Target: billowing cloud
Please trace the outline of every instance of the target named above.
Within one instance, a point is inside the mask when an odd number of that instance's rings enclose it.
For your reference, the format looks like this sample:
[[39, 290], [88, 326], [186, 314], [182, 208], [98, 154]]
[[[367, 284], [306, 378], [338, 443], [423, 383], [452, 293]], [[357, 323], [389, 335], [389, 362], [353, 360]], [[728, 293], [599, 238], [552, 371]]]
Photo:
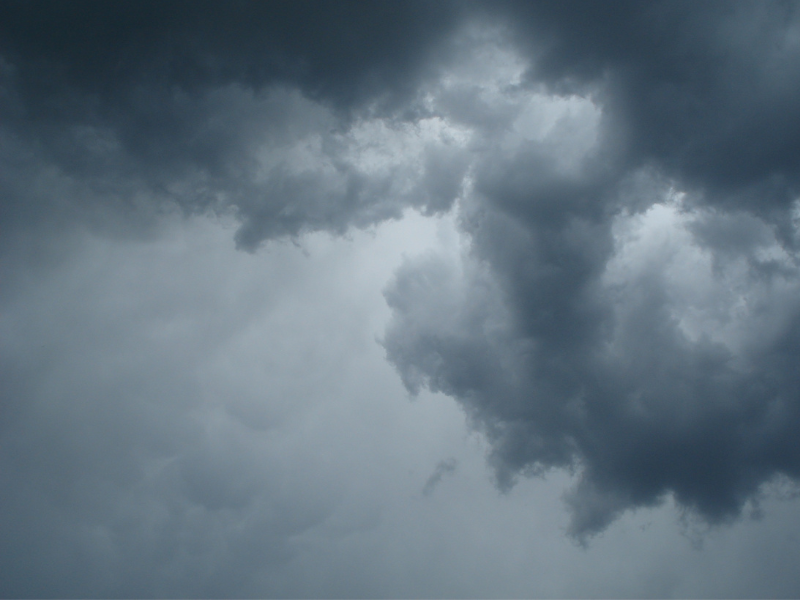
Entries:
[[[573, 516], [571, 531], [580, 538], [601, 530], [626, 509], [657, 504], [668, 494], [714, 523], [735, 516], [763, 483], [781, 475], [800, 476], [800, 451], [795, 435], [800, 417], [797, 374], [798, 283], [795, 212], [800, 191], [797, 175], [800, 158], [798, 14], [795, 5], [707, 4], [697, 10], [681, 3], [584, 6], [565, 2], [508, 7], [524, 74], [510, 79], [495, 100], [477, 81], [472, 97], [484, 97], [482, 111], [474, 101], [465, 118], [477, 124], [491, 106], [510, 118], [483, 133], [460, 218], [471, 245], [459, 260], [433, 258], [404, 267], [386, 294], [396, 316], [384, 339], [388, 354], [412, 391], [422, 385], [455, 396], [492, 442], [492, 459], [501, 486], [510, 486], [517, 476], [563, 466], [581, 471], [581, 483], [566, 497]], [[532, 128], [526, 116], [538, 102], [550, 112], [549, 128]]]
[[[570, 511], [569, 534], [583, 541], [640, 508], [665, 504], [711, 525], [731, 521], [764, 498], [769, 485], [800, 480], [799, 305], [800, 137], [800, 11], [797, 4], [506, 2], [501, 3], [9, 2], [0, 7], [0, 423], [0, 549], [7, 595], [383, 595], [429, 595], [445, 571], [462, 582], [440, 593], [527, 595], [530, 588], [500, 580], [513, 561], [477, 562], [464, 538], [490, 539], [489, 495], [469, 503], [483, 447], [470, 453], [455, 443], [436, 445], [435, 426], [458, 439], [457, 415], [437, 420], [446, 395], [480, 434], [497, 487], [508, 493], [551, 473]], [[669, 577], [627, 589], [664, 596], [682, 588]], [[588, 594], [589, 582], [539, 587], [545, 595]], [[406, 403], [404, 389], [425, 398], [402, 418], [386, 406]], [[796, 576], [768, 588], [755, 576], [747, 590], [795, 590]], [[530, 509], [507, 493], [513, 522]], [[422, 574], [420, 585], [403, 570], [406, 563]], [[514, 522], [503, 531], [539, 534]], [[542, 528], [546, 506], [530, 520]]]

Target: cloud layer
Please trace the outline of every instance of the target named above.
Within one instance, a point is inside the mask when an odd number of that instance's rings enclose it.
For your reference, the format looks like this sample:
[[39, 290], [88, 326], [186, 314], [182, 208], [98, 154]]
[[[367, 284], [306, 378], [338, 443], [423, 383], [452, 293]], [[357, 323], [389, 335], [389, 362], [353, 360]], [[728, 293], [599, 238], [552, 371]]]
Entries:
[[[243, 224], [237, 239], [242, 247], [253, 250], [262, 240], [317, 230], [345, 231], [350, 225], [364, 226], [399, 216], [408, 204], [432, 212], [446, 210], [452, 203], [462, 161], [432, 129], [420, 148], [404, 148], [403, 136], [420, 125], [418, 119], [369, 119], [368, 111], [406, 112], [420, 81], [438, 69], [428, 61], [432, 50], [454, 25], [457, 15], [446, 5], [374, 3], [366, 8], [357, 3], [330, 5], [291, 2], [262, 6], [256, 3], [122, 3], [111, 6], [96, 1], [66, 5], [47, 3], [11, 3], [2, 8], [0, 81], [1, 145], [7, 168], [1, 180], [5, 229], [45, 222], [86, 222], [97, 228], [141, 231], [158, 215], [177, 209], [191, 215], [211, 211], [234, 212]], [[417, 191], [413, 177], [430, 184]]]
[[[2, 406], [0, 417], [3, 511], [2, 561], [14, 574], [2, 590], [11, 595], [227, 595], [237, 581], [240, 594], [301, 593], [289, 584], [264, 585], [308, 537], [338, 540], [379, 528], [369, 485], [353, 473], [366, 470], [396, 489], [366, 457], [382, 454], [379, 432], [358, 448], [331, 441], [327, 410], [349, 394], [403, 396], [375, 360], [375, 324], [389, 321], [380, 343], [409, 392], [440, 392], [457, 400], [472, 427], [483, 434], [497, 485], [506, 491], [525, 478], [567, 468], [577, 479], [566, 495], [572, 536], [584, 541], [630, 511], [667, 501], [711, 524], [728, 522], [759, 501], [767, 483], [800, 479], [800, 375], [800, 274], [797, 261], [800, 178], [800, 10], [796, 3], [438, 3], [20, 3], [0, 7], [0, 274]], [[435, 244], [423, 244], [405, 229], [390, 251], [359, 237], [357, 261], [317, 234], [350, 235], [415, 213], [428, 217], [451, 214], [457, 225]], [[462, 459], [419, 459], [418, 496], [432, 503], [462, 471]], [[306, 271], [287, 240], [318, 243], [330, 261]], [[414, 250], [395, 273], [381, 298], [358, 301], [407, 247]], [[353, 426], [368, 430], [382, 418], [365, 399]], [[221, 237], [256, 256], [226, 250]], [[206, 230], [216, 217], [235, 228]]]

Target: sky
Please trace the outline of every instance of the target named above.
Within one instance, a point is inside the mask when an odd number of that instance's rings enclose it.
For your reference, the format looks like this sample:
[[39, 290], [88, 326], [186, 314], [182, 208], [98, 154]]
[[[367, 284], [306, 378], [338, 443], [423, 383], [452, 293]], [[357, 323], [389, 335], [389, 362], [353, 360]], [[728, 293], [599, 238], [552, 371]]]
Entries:
[[8, 1], [0, 9], [0, 597], [456, 597], [797, 597], [800, 593], [800, 127], [800, 4], [796, 2], [653, 2], [491, 1], [392, 2]]

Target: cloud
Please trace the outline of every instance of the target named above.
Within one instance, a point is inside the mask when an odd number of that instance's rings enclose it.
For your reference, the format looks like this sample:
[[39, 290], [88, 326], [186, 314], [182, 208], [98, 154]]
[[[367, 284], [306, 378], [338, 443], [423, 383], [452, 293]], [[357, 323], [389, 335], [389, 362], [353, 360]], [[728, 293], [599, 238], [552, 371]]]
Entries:
[[702, 191], [706, 201], [730, 207], [743, 207], [763, 215], [784, 208], [797, 197], [800, 126], [795, 108], [800, 92], [794, 73], [800, 60], [797, 6], [793, 3], [757, 6], [744, 2], [711, 2], [698, 7], [682, 2], [584, 7], [577, 3], [538, 3], [534, 5], [512, 5], [510, 11], [519, 17], [515, 21], [533, 57], [529, 80], [557, 91], [571, 88], [600, 97], [609, 121], [625, 145], [628, 168], [653, 162], [688, 188]]
[[[178, 579], [205, 560], [235, 568], [261, 535], [271, 540], [256, 551], [282, 557], [290, 539], [325, 521], [331, 505], [316, 484], [290, 470], [265, 473], [253, 458], [264, 448], [203, 413], [188, 425], [182, 405], [203, 394], [192, 374], [204, 365], [199, 348], [224, 350], [226, 336], [245, 327], [252, 306], [238, 306], [219, 320], [191, 292], [204, 275], [198, 262], [178, 290], [164, 273], [142, 285], [154, 294], [132, 308], [121, 291], [82, 302], [83, 268], [103, 271], [102, 250], [81, 254], [76, 272], [68, 270], [87, 229], [122, 242], [174, 235], [169, 219], [219, 215], [236, 220], [236, 246], [251, 252], [267, 241], [325, 232], [343, 234], [398, 218], [410, 208], [431, 216], [456, 208], [463, 248], [409, 259], [385, 291], [393, 316], [382, 343], [408, 390], [441, 392], [456, 398], [473, 426], [485, 434], [498, 485], [507, 490], [522, 476], [564, 467], [579, 473], [579, 483], [566, 496], [573, 535], [585, 540], [631, 509], [656, 505], [668, 497], [714, 524], [732, 519], [776, 476], [800, 477], [797, 382], [798, 335], [797, 202], [800, 195], [800, 37], [796, 4], [582, 3], [226, 3], [7, 3], [0, 10], [0, 258], [14, 319], [6, 319], [7, 431], [15, 430], [4, 457], [20, 486], [10, 500], [12, 513], [39, 502], [44, 532], [31, 547], [45, 545], [46, 531], [72, 528], [94, 540], [125, 533], [126, 515], [102, 493], [107, 481], [146, 481], [144, 490], [133, 490], [135, 521], [151, 523], [140, 547], [174, 547]], [[230, 401], [230, 417], [269, 431], [273, 418], [247, 401]], [[60, 518], [62, 505], [89, 513], [93, 497], [113, 527]], [[67, 405], [90, 417], [58, 430]], [[33, 550], [17, 559], [22, 578], [37, 558]], [[72, 473], [41, 455], [84, 466]], [[181, 586], [159, 570], [165, 594]], [[90, 473], [84, 487], [58, 479]], [[69, 295], [64, 311], [45, 298]], [[61, 553], [60, 574], [72, 572]], [[119, 577], [138, 578], [134, 566]], [[54, 268], [65, 280], [47, 279]]]
[[429, 478], [426, 481], [423, 487], [422, 492], [424, 496], [430, 496], [445, 475], [454, 473], [457, 467], [457, 461], [454, 457], [449, 459], [440, 461]]
[[[570, 532], [581, 540], [602, 530], [628, 509], [656, 505], [669, 495], [713, 524], [728, 521], [772, 478], [800, 476], [800, 454], [793, 435], [800, 417], [796, 370], [798, 329], [796, 230], [800, 137], [796, 70], [800, 64], [796, 5], [707, 4], [699, 8], [680, 3], [601, 5], [540, 3], [504, 5], [521, 75], [508, 74], [495, 97], [478, 83], [441, 107], [463, 122], [481, 123], [492, 110], [507, 115], [502, 125], [484, 127], [461, 212], [462, 229], [471, 242], [461, 257], [408, 262], [385, 293], [394, 315], [383, 343], [410, 391], [425, 387], [455, 396], [492, 445], [491, 458], [500, 487], [510, 487], [519, 476], [563, 467], [578, 470], [581, 482], [565, 497], [572, 514]], [[537, 114], [537, 103], [551, 126], [537, 126], [524, 115]]]
[[[85, 240], [67, 264], [48, 269], [13, 295], [3, 294], [2, 328], [3, 400], [2, 440], [3, 518], [2, 562], [9, 571], [2, 584], [3, 595], [213, 595], [232, 588], [231, 576], [245, 578], [260, 564], [285, 561], [293, 553], [288, 538], [323, 521], [333, 510], [336, 484], [322, 476], [314, 457], [282, 433], [280, 411], [273, 405], [259, 420], [273, 435], [264, 436], [247, 421], [227, 416], [225, 408], [280, 391], [278, 377], [259, 393], [245, 381], [222, 392], [210, 384], [223, 378], [215, 354], [241, 345], [246, 331], [263, 319], [264, 305], [280, 305], [280, 295], [265, 293], [254, 261], [221, 260], [231, 232], [196, 224], [183, 228], [185, 239], [144, 245]], [[286, 355], [299, 350], [296, 340], [282, 345]], [[217, 292], [206, 286], [210, 280], [218, 282]]]
[[87, 235], [79, 236], [62, 260], [19, 272], [0, 295], [0, 484], [0, 563], [8, 573], [0, 582], [2, 596], [232, 596], [299, 595], [327, 582], [323, 576], [286, 578], [282, 571], [303, 560], [320, 544], [345, 543], [351, 536], [378, 528], [387, 501], [418, 493], [421, 482], [406, 471], [427, 469], [444, 451], [442, 435], [461, 423], [454, 407], [413, 407], [375, 340], [388, 315], [379, 289], [405, 253], [436, 244], [436, 225], [418, 217], [387, 225], [378, 235], [355, 234], [348, 240], [326, 235], [306, 236], [302, 247], [274, 243], [269, 252], [245, 253], [234, 248], [235, 222], [202, 217], [185, 220], [174, 217], [163, 224], [160, 238], [146, 242]]
[[[236, 240], [250, 251], [264, 240], [321, 230], [340, 232], [398, 217], [408, 204], [430, 212], [447, 210], [460, 190], [458, 175], [464, 162], [447, 142], [428, 135], [408, 158], [400, 145], [420, 123], [403, 117], [422, 80], [438, 72], [431, 55], [461, 18], [451, 4], [338, 4], [294, 3], [262, 5], [255, 3], [122, 3], [112, 7], [94, 1], [67, 5], [45, 2], [6, 4], [2, 9], [0, 39], [0, 152], [8, 165], [0, 181], [3, 227], [9, 232], [46, 224], [60, 229], [73, 223], [116, 234], [141, 235], [164, 213], [204, 214], [210, 212], [233, 214], [243, 223]], [[361, 162], [369, 148], [392, 153], [393, 163], [366, 172]]]

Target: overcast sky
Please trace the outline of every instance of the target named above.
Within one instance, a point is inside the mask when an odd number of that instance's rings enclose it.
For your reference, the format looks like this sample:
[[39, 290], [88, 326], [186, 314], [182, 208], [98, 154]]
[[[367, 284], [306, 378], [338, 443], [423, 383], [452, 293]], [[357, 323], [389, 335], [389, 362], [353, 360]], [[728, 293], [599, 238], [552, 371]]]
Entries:
[[800, 4], [793, 2], [202, 2], [3, 2], [0, 6], [0, 596], [11, 597], [794, 597], [800, 595], [800, 95]]

